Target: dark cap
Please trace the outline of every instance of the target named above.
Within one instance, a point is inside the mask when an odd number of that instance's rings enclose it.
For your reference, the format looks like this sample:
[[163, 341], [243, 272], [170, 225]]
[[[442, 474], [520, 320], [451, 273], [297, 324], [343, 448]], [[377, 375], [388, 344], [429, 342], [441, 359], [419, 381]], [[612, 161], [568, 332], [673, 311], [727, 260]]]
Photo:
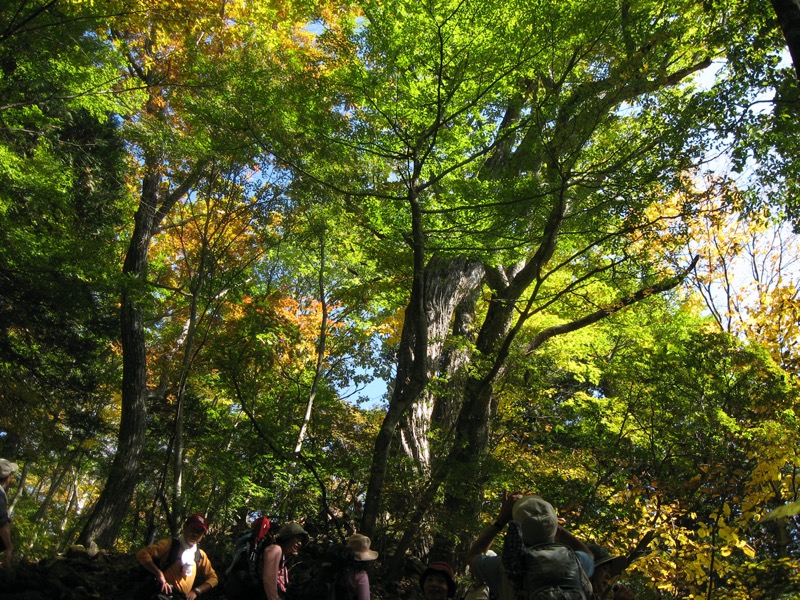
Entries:
[[550, 543], [554, 541], [558, 526], [557, 514], [553, 506], [538, 495], [528, 495], [517, 500], [512, 509], [513, 519], [520, 523], [525, 545], [531, 546], [544, 543]]
[[196, 526], [201, 527], [206, 534], [208, 530], [208, 524], [207, 520], [203, 515], [199, 514], [194, 514], [187, 518], [184, 526]]
[[303, 541], [303, 543], [307, 543], [309, 539], [309, 534], [304, 530], [302, 526], [296, 523], [289, 523], [281, 527], [276, 536], [276, 541], [281, 541], [293, 537], [300, 537]]
[[626, 567], [627, 559], [621, 556], [612, 556], [608, 550], [601, 546], [596, 544], [587, 544], [594, 557], [594, 565], [595, 569], [605, 565], [609, 570], [611, 577], [615, 577], [621, 574]]

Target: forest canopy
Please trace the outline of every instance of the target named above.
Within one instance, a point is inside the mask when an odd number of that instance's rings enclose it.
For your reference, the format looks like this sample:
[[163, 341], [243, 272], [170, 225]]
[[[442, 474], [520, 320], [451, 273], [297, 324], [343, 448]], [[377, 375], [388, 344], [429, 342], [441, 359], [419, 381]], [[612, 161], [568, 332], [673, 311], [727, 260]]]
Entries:
[[790, 6], [760, 1], [623, 0], [617, 3], [481, 1], [10, 0], [0, 4], [0, 454], [22, 468], [9, 494], [17, 556], [40, 559], [78, 542], [127, 552], [179, 528], [187, 514], [203, 513], [211, 520], [210, 544], [223, 548], [259, 514], [278, 522], [299, 521], [318, 537], [339, 541], [356, 530], [371, 536], [387, 591], [400, 580], [407, 559], [447, 560], [465, 577], [464, 552], [481, 527], [493, 521], [503, 489], [533, 491], [549, 499], [575, 535], [635, 558], [626, 576], [640, 598], [790, 598], [800, 593], [798, 284], [799, 92]]

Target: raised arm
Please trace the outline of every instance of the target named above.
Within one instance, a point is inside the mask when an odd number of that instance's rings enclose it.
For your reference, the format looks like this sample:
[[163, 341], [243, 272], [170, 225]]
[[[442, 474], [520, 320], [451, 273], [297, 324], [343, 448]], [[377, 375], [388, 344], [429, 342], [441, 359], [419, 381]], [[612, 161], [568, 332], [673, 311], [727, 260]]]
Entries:
[[580, 540], [560, 525], [558, 525], [555, 538], [556, 541], [565, 545], [576, 551], [580, 551], [585, 553], [591, 558], [593, 558], [593, 554], [587, 546]]
[[508, 494], [504, 489], [501, 500], [501, 506], [496, 521], [482, 530], [469, 548], [466, 557], [467, 564], [472, 572], [474, 562], [476, 558], [484, 554], [491, 546], [495, 538], [498, 534], [512, 518], [512, 511], [514, 503], [523, 495], [520, 491]]

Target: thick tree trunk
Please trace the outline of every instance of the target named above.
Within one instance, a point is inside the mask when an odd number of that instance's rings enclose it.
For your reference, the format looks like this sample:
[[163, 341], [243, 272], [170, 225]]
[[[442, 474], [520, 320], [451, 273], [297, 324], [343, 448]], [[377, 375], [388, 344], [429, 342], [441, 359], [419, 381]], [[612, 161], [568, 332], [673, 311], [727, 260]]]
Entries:
[[[409, 303], [398, 355], [398, 370], [389, 407], [376, 439], [364, 515], [360, 529], [369, 536], [373, 530], [381, 507], [383, 486], [392, 442], [399, 424], [403, 423], [403, 442], [406, 452], [414, 458], [420, 473], [427, 472], [430, 466], [429, 430], [431, 414], [434, 408], [432, 397], [425, 395], [425, 388], [430, 378], [439, 372], [446, 338], [457, 306], [466, 298], [474, 295], [482, 280], [483, 268], [478, 262], [461, 259], [447, 261], [434, 258], [425, 266], [421, 279], [424, 283], [422, 287], [424, 314], [413, 309], [420, 305], [413, 301]], [[423, 331], [424, 343], [420, 352], [420, 320], [425, 326]]]
[[800, 0], [771, 0], [772, 5], [778, 18], [779, 23], [787, 44], [799, 80], [800, 78]]
[[412, 459], [420, 477], [428, 478], [431, 467], [431, 454], [430, 435], [432, 426], [445, 431], [454, 424], [458, 406], [454, 407], [453, 395], [446, 392], [452, 385], [452, 379], [469, 358], [470, 352], [462, 346], [452, 346], [453, 335], [465, 339], [471, 332], [471, 321], [474, 317], [474, 305], [480, 290], [483, 273], [482, 265], [460, 259], [446, 262], [434, 259], [426, 266], [426, 303], [428, 327], [428, 378], [441, 380], [436, 390], [426, 389], [400, 422], [400, 436], [403, 452]]
[[[442, 479], [445, 486], [444, 514], [458, 514], [462, 516], [472, 514], [477, 518], [480, 513], [481, 498], [486, 478], [483, 462], [489, 451], [489, 425], [496, 409], [494, 398], [494, 384], [502, 374], [510, 346], [529, 314], [527, 309], [522, 311], [516, 322], [504, 321], [493, 323], [485, 322], [476, 345], [482, 356], [493, 356], [493, 366], [481, 377], [470, 377], [464, 390], [463, 406], [456, 426], [455, 439], [446, 461], [452, 468], [442, 470], [447, 474]], [[677, 286], [693, 270], [699, 257], [695, 257], [691, 264], [681, 273], [619, 299], [615, 303], [567, 323], [551, 327], [540, 332], [527, 347], [527, 353], [533, 353], [548, 339], [573, 332], [598, 322], [623, 309], [656, 294], [665, 292]], [[468, 531], [460, 531], [456, 523], [450, 527], [450, 536], [439, 541], [443, 544], [432, 549], [439, 557], [455, 554], [461, 556], [465, 553], [448, 544], [468, 544]], [[506, 311], [497, 310], [494, 319], [506, 320]], [[487, 322], [492, 316], [491, 308], [487, 316]], [[496, 335], [504, 329], [506, 334], [500, 336]]]

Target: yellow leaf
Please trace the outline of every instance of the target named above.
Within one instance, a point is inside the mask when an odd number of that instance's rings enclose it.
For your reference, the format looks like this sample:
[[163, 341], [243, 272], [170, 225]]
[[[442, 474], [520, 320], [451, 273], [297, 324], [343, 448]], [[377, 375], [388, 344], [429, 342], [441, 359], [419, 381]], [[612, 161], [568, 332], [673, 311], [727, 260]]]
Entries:
[[764, 521], [788, 517], [800, 514], [800, 501], [795, 501], [775, 509], [766, 514], [761, 520]]

